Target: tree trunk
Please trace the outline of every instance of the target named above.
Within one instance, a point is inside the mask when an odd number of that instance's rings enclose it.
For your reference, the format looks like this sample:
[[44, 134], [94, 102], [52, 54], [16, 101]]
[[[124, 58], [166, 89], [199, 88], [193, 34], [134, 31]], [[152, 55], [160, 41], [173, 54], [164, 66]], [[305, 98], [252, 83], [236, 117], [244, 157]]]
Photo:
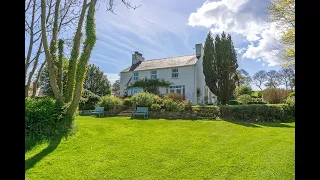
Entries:
[[37, 85], [39, 81], [42, 70], [46, 63], [46, 61], [44, 61], [41, 66], [39, 70], [36, 78], [34, 82], [33, 87], [32, 97], [35, 97], [37, 88]]
[[[62, 94], [61, 94], [57, 85], [56, 77], [54, 69], [54, 66], [51, 54], [49, 49], [47, 37], [46, 32], [46, 0], [41, 0], [41, 31], [43, 40], [43, 44], [44, 48], [46, 62], [48, 63], [49, 78], [51, 87], [54, 94], [55, 99], [59, 102], [63, 102], [63, 99]], [[59, 4], [60, 0], [57, 0], [56, 5]]]
[[75, 89], [73, 99], [67, 111], [67, 115], [71, 117], [73, 116], [79, 104], [80, 98], [82, 92], [84, 80], [86, 73], [87, 68], [86, 70], [91, 53], [92, 50], [96, 41], [95, 24], [95, 20], [94, 16], [95, 12], [95, 8], [96, 0], [92, 0], [90, 4], [87, 16], [86, 29], [86, 39], [84, 43], [84, 47], [77, 68], [76, 78], [76, 82]]
[[84, 20], [85, 15], [88, 5], [86, 4], [87, 0], [84, 0], [77, 29], [73, 40], [73, 45], [70, 58], [68, 70], [67, 80], [65, 92], [65, 102], [70, 102], [72, 99], [72, 94], [73, 94], [76, 70], [77, 63], [77, 59], [79, 55], [81, 39], [82, 35], [81, 34], [82, 27]]
[[32, 17], [30, 27], [30, 35], [29, 46], [27, 55], [25, 65], [25, 83], [27, 83], [27, 73], [30, 62], [31, 55], [33, 47], [34, 41], [33, 43], [34, 39], [34, 34], [33, 30], [34, 24], [35, 12], [36, 2], [37, 1], [33, 0], [32, 15]]
[[59, 47], [59, 60], [57, 65], [58, 69], [57, 82], [58, 80], [58, 86], [62, 94], [63, 94], [63, 81], [62, 83], [63, 77], [63, 45], [64, 41], [60, 39], [59, 42], [58, 49]]
[[[27, 83], [26, 87], [27, 85], [26, 89], [30, 89], [29, 88], [31, 84], [31, 80], [33, 75], [34, 75], [37, 65], [38, 65], [39, 57], [41, 53], [42, 43], [42, 39], [41, 42], [40, 42], [38, 50], [36, 55], [35, 60], [32, 71], [30, 72]], [[25, 97], [28, 97], [28, 95], [27, 93]]]

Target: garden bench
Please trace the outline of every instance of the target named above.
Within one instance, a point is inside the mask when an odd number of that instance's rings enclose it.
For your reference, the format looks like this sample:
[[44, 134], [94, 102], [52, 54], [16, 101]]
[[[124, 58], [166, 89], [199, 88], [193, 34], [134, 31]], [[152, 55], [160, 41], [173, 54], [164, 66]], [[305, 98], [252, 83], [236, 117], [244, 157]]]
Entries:
[[148, 107], [137, 107], [137, 108], [132, 114], [132, 118], [136, 115], [143, 115], [145, 120], [147, 117], [148, 119]]
[[92, 110], [91, 114], [96, 115], [98, 115], [100, 117], [101, 114], [103, 117], [104, 113], [104, 107], [96, 107], [95, 110]]

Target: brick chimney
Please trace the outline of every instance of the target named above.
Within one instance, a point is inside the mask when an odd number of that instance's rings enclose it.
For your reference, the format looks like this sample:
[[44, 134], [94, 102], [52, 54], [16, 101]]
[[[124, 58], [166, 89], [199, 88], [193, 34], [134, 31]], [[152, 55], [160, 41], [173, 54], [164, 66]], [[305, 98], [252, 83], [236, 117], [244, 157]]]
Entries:
[[144, 61], [145, 60], [143, 56], [142, 57], [143, 54], [137, 51], [135, 51], [133, 55], [132, 53], [132, 65], [137, 63], [141, 61]]

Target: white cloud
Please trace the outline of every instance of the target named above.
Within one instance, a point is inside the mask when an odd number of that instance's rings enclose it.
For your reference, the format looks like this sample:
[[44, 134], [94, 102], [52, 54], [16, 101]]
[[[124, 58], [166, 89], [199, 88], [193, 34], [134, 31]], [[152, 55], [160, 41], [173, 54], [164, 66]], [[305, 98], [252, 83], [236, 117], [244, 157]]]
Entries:
[[121, 77], [119, 77], [119, 74], [115, 73], [105, 73], [103, 74], [107, 75], [107, 77], [111, 84], [112, 84]]
[[278, 47], [275, 46], [276, 42], [276, 29], [274, 24], [266, 23], [266, 16], [268, 1], [246, 0], [221, 0], [212, 2], [206, 1], [197, 11], [190, 14], [189, 18], [188, 25], [193, 26], [203, 26], [209, 28], [215, 34], [224, 31], [227, 33], [243, 36], [250, 44], [246, 47], [238, 48], [236, 49], [238, 54], [244, 54], [241, 56], [252, 59], [263, 60], [270, 66], [279, 65], [280, 61], [276, 55]]
[[193, 26], [203, 26], [211, 29], [212, 33], [220, 33], [223, 31], [232, 32], [243, 35], [250, 42], [256, 41], [261, 38], [257, 35], [264, 29], [268, 27], [267, 21], [266, 23], [261, 16], [256, 15], [260, 12], [249, 10], [251, 9], [247, 7], [250, 3], [252, 8], [254, 5], [248, 0], [220, 0], [222, 1], [211, 2], [207, 1], [195, 12], [190, 14], [189, 18], [188, 25]]
[[254, 44], [249, 45], [247, 50], [243, 55], [243, 57], [247, 58], [256, 59], [262, 59], [268, 63], [268, 66], [273, 66], [278, 65], [282, 62], [281, 61], [277, 56], [278, 51], [279, 53], [277, 42], [276, 31], [275, 24], [270, 24], [270, 28], [266, 29], [261, 33], [261, 37], [262, 37], [258, 42], [257, 46], [252, 45]]

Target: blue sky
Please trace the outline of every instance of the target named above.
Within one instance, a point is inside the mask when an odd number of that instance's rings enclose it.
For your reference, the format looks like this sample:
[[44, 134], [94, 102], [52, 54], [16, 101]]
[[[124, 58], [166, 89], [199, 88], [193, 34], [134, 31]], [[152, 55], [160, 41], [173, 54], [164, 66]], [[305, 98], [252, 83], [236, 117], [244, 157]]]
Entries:
[[142, 4], [137, 10], [128, 9], [119, 1], [115, 7], [115, 11], [116, 15], [106, 11], [105, 4], [101, 4], [96, 14], [96, 26], [98, 40], [92, 53], [90, 61], [100, 67], [108, 76], [113, 83], [118, 77], [119, 72], [127, 67], [131, 65], [131, 54], [137, 50], [142, 53], [146, 60], [165, 57], [185, 55], [195, 53], [194, 46], [198, 43], [204, 43], [208, 31], [211, 30], [215, 35], [224, 31], [231, 34], [235, 47], [238, 51], [238, 60], [239, 68], [244, 69], [251, 75], [260, 70], [280, 70], [279, 61], [273, 54], [274, 50], [275, 29], [274, 25], [266, 22], [267, 5], [270, 1], [241, 0], [203, 1], [167, 0], [138, 0], [130, 2], [134, 5]]
[[[135, 10], [126, 8], [119, 0], [115, 0], [116, 5], [114, 11], [116, 15], [106, 11], [106, 3], [103, 1], [98, 1], [98, 9], [96, 13], [96, 23], [97, 41], [93, 51], [89, 62], [96, 65], [107, 74], [109, 79], [112, 83], [119, 78], [119, 72], [131, 65], [131, 54], [135, 51], [141, 52], [146, 60], [174, 56], [178, 56], [191, 54], [195, 54], [194, 46], [198, 43], [203, 43], [209, 30], [215, 35], [224, 31], [231, 34], [235, 47], [238, 53], [238, 59], [239, 69], [245, 69], [251, 76], [256, 72], [260, 70], [279, 70], [281, 61], [274, 55], [277, 51], [276, 38], [276, 29], [274, 24], [266, 22], [267, 16], [267, 6], [270, 0], [219, 0], [215, 1], [193, 0], [131, 0], [131, 5], [142, 5]], [[65, 32], [62, 37], [70, 37], [71, 32]], [[252, 85], [253, 89], [257, 89], [257, 86]]]

